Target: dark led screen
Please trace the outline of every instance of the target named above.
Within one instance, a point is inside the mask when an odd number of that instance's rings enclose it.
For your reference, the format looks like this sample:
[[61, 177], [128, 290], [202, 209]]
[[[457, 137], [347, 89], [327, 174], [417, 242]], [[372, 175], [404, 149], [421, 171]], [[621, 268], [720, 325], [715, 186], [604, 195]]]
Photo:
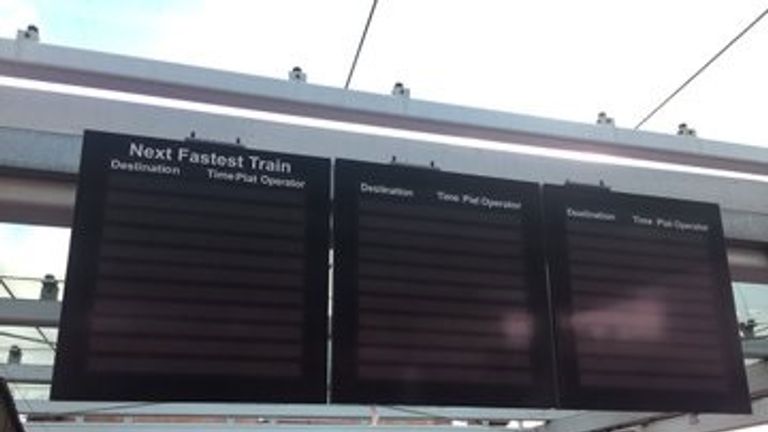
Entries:
[[60, 336], [52, 396], [57, 399], [83, 399], [325, 402], [326, 384], [327, 272], [330, 163], [324, 159], [248, 150], [244, 147], [167, 140], [86, 131], [84, 139]]
[[561, 406], [565, 408], [670, 411], [695, 411], [749, 412], [749, 406], [722, 232], [719, 208], [715, 205], [571, 187], [545, 186], [544, 200], [549, 251], [549, 264], [554, 304], [559, 364]]
[[334, 359], [333, 399], [338, 402], [440, 404], [516, 406], [553, 406], [550, 332], [539, 221], [539, 185], [415, 168], [338, 160], [335, 168]]

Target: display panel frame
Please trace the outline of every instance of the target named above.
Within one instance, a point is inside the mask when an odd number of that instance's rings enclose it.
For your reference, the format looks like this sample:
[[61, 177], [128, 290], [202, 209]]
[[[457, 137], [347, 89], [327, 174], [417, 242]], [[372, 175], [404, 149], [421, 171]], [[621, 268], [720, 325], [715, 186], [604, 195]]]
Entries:
[[[333, 355], [332, 401], [344, 403], [391, 403], [402, 404], [537, 407], [551, 407], [556, 406], [550, 319], [541, 228], [539, 184], [473, 175], [443, 172], [435, 169], [343, 160], [336, 160], [335, 170], [334, 221]], [[419, 381], [376, 380], [360, 378], [357, 372], [358, 363], [356, 355], [359, 333], [359, 296], [358, 285], [359, 263], [359, 240], [358, 236], [361, 195], [359, 191], [362, 182], [400, 186], [415, 193], [413, 200], [417, 205], [436, 205], [451, 209], [453, 204], [441, 202], [435, 197], [435, 191], [442, 188], [462, 193], [483, 193], [522, 202], [522, 208], [519, 212], [525, 247], [523, 262], [526, 269], [525, 282], [530, 296], [528, 305], [535, 331], [530, 342], [533, 386], [518, 386], [505, 382], [500, 378], [496, 384], [471, 384], [458, 381], [452, 383]], [[398, 202], [397, 196], [379, 196], [381, 202]]]
[[[571, 409], [628, 410], [637, 411], [750, 413], [751, 409], [738, 330], [719, 207], [715, 204], [667, 198], [613, 192], [606, 188], [576, 185], [545, 185], [543, 189], [544, 214], [547, 237], [547, 252], [557, 350], [557, 362], [560, 408]], [[645, 216], [703, 224], [708, 226], [705, 245], [712, 271], [711, 288], [714, 299], [710, 304], [714, 312], [712, 317], [717, 323], [719, 347], [723, 349], [726, 385], [720, 392], [708, 391], [697, 388], [685, 391], [666, 388], [648, 389], [588, 386], [581, 385], [577, 349], [578, 338], [574, 329], [574, 303], [570, 265], [572, 261], [567, 238], [568, 207], [615, 214], [617, 223], [630, 224], [633, 213]], [[682, 365], [686, 365], [686, 359], [677, 359]]]
[[[254, 150], [242, 146], [194, 141], [180, 141], [85, 130], [82, 152], [66, 284], [51, 397], [58, 400], [104, 400], [282, 402], [326, 403], [328, 247], [330, 231], [329, 223], [330, 203], [330, 159]], [[213, 368], [209, 372], [181, 375], [129, 372], [122, 373], [87, 370], [90, 331], [89, 324], [93, 308], [107, 202], [109, 179], [116, 159], [128, 163], [145, 161], [145, 156], [157, 156], [157, 162], [173, 169], [180, 168], [180, 175], [174, 175], [174, 187], [189, 181], [189, 187], [209, 181], [214, 182], [207, 171], [212, 165], [191, 164], [188, 154], [183, 162], [156, 155], [170, 149], [168, 155], [180, 155], [181, 148], [231, 158], [243, 157], [246, 165], [241, 170], [257, 176], [250, 180], [259, 182], [257, 186], [221, 181], [215, 186], [233, 196], [247, 190], [272, 188], [262, 174], [274, 179], [304, 181], [303, 191], [304, 213], [302, 270], [296, 275], [301, 281], [301, 307], [295, 312], [302, 317], [298, 376], [274, 378], [264, 375], [239, 376], [236, 370]], [[143, 145], [143, 156], [129, 155], [131, 143]], [[162, 185], [164, 180], [157, 174], [147, 174], [152, 182]], [[120, 168], [119, 176], [138, 176], [137, 172], [125, 172]], [[259, 165], [258, 160], [278, 162], [272, 166]], [[200, 298], [199, 305], [205, 308], [205, 300]], [[147, 148], [159, 149], [148, 153]], [[204, 325], [203, 317], [198, 320]]]

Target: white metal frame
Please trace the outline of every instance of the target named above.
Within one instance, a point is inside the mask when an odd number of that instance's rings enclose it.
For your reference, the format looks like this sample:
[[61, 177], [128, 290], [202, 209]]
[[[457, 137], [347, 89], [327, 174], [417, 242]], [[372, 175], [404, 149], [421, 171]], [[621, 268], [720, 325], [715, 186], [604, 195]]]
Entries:
[[538, 146], [614, 154], [749, 172], [768, 174], [768, 154], [756, 155], [747, 149], [734, 149], [732, 144], [698, 139], [545, 119], [536, 117], [393, 97], [209, 69], [47, 45], [29, 41], [0, 39], [0, 75], [32, 79], [228, 106], [402, 129], [515, 143], [526, 142]]

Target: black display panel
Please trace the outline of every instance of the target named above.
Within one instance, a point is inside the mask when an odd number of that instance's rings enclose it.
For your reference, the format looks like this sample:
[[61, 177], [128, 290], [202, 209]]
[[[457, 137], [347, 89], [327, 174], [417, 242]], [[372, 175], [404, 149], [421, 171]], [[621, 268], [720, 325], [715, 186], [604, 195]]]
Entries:
[[197, 142], [179, 142], [152, 138], [85, 131], [52, 395], [56, 399], [93, 400], [301, 402], [326, 402], [326, 359], [330, 160], [250, 150], [243, 147]]
[[338, 160], [335, 169], [334, 233], [333, 400], [337, 402], [507, 406], [554, 406], [551, 340], [541, 236], [539, 186], [535, 184], [441, 172], [436, 170]]
[[561, 407], [580, 409], [713, 412], [749, 413], [750, 408], [718, 205], [626, 194], [580, 187], [546, 185], [544, 195], [550, 276], [556, 324], [560, 397]]

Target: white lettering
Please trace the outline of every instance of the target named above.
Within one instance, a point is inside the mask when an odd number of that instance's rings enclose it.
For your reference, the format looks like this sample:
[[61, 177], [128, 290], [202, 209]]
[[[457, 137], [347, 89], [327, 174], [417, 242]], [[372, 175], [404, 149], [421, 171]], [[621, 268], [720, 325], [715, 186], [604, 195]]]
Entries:
[[364, 182], [360, 183], [360, 192], [365, 193], [372, 194], [389, 195], [405, 197], [412, 197], [416, 195], [413, 190], [397, 187], [392, 187], [381, 185], [370, 185]]
[[614, 214], [601, 211], [594, 211], [583, 209], [574, 209], [569, 207], [567, 210], [567, 216], [573, 218], [590, 219], [594, 220], [609, 221], [616, 221], [616, 215]]

